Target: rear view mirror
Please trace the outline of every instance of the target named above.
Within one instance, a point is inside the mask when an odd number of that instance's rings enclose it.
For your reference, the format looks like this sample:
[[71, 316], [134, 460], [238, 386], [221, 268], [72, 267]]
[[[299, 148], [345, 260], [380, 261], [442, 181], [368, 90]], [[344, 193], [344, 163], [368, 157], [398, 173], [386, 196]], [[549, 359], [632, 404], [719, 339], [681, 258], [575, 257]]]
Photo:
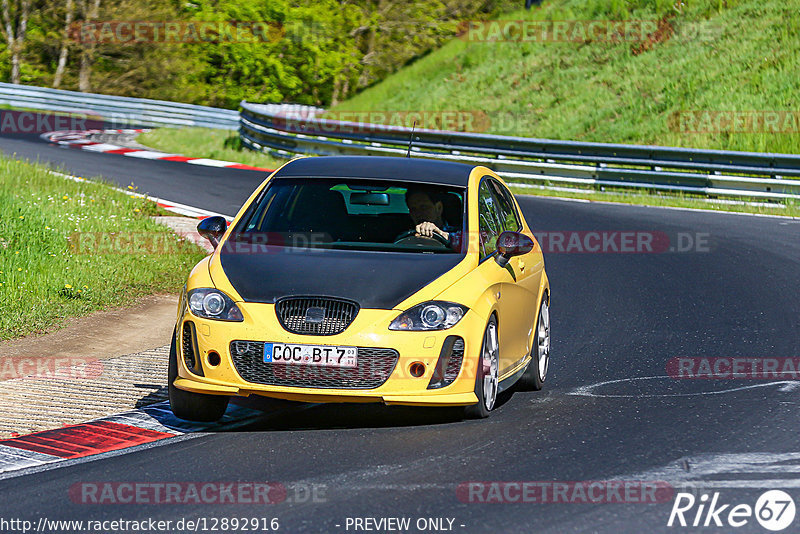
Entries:
[[197, 230], [200, 235], [209, 240], [215, 249], [224, 234], [227, 228], [227, 223], [224, 217], [218, 216], [204, 218], [197, 226]]
[[350, 203], [356, 205], [375, 205], [386, 206], [390, 204], [389, 194], [385, 193], [376, 193], [372, 192], [364, 193], [354, 193], [356, 192], [350, 194]]
[[527, 254], [533, 249], [534, 243], [532, 239], [526, 235], [518, 232], [508, 231], [503, 231], [497, 239], [496, 251], [497, 249], [496, 261], [501, 267], [505, 267], [511, 257]]

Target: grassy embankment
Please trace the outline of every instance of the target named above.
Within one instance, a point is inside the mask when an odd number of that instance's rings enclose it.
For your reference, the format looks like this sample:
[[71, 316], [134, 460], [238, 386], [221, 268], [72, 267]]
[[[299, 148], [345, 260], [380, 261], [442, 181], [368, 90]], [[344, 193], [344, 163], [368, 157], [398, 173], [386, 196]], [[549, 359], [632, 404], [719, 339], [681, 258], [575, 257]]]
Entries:
[[44, 167], [0, 156], [0, 301], [4, 305], [0, 318], [0, 341], [53, 329], [67, 317], [83, 315], [106, 307], [127, 305], [144, 295], [166, 292], [178, 293], [189, 270], [204, 254], [197, 246], [182, 241], [167, 228], [152, 221], [149, 217], [160, 212], [154, 203], [118, 192], [105, 184], [94, 182], [76, 182], [54, 175]]
[[[800, 149], [800, 124], [790, 134], [771, 131], [688, 133], [673, 122], [676, 113], [684, 111], [800, 111], [800, 77], [796, 76], [800, 58], [800, 21], [796, 8], [778, 0], [688, 1], [679, 14], [669, 3], [632, 0], [625, 2], [588, 2], [577, 0], [552, 0], [539, 9], [509, 13], [503, 20], [524, 19], [543, 21], [621, 19], [649, 21], [665, 17], [675, 32], [666, 32], [643, 45], [642, 41], [600, 42], [471, 42], [465, 37], [451, 42], [333, 109], [340, 110], [476, 110], [487, 113], [491, 122], [487, 133], [585, 141], [645, 144], [731, 150], [795, 153]], [[616, 6], [627, 4], [666, 5], [658, 14], [649, 7], [622, 13]], [[489, 29], [476, 35], [491, 36]]]
[[219, 130], [195, 127], [189, 128], [158, 128], [140, 135], [136, 140], [146, 146], [166, 152], [181, 154], [186, 156], [208, 158], [235, 162], [262, 168], [274, 169], [283, 164], [286, 160], [241, 148], [238, 132], [227, 130]]

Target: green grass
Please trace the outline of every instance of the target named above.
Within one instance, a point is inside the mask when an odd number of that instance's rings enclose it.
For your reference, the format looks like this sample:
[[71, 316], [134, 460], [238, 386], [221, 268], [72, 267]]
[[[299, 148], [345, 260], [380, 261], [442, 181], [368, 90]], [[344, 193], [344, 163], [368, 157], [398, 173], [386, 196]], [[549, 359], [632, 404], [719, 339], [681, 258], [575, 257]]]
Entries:
[[[333, 109], [340, 111], [472, 110], [489, 115], [488, 133], [571, 140], [790, 153], [800, 150], [800, 123], [793, 133], [754, 132], [748, 133], [723, 132], [698, 134], [675, 131], [674, 114], [685, 110], [740, 111], [800, 111], [800, 20], [796, 7], [779, 0], [689, 0], [679, 14], [670, 2], [634, 0], [620, 1], [546, 0], [541, 8], [505, 14], [500, 20], [575, 20], [628, 19], [653, 20], [667, 16], [679, 32], [642, 53], [634, 54], [635, 42], [472, 42], [456, 39]], [[631, 10], [630, 5], [649, 6]]]
[[[182, 241], [167, 228], [152, 221], [150, 216], [159, 212], [153, 202], [123, 194], [102, 183], [92, 182], [76, 182], [51, 174], [46, 167], [0, 156], [0, 300], [3, 304], [3, 312], [0, 316], [0, 341], [56, 328], [67, 317], [78, 316], [111, 306], [123, 306], [144, 295], [179, 291], [191, 267], [205, 255], [196, 245]], [[108, 247], [112, 240], [119, 246], [116, 250]]]
[[241, 148], [240, 140], [237, 132], [228, 130], [220, 130], [204, 128], [191, 127], [187, 128], [159, 128], [140, 135], [136, 140], [145, 146], [170, 153], [175, 153], [191, 157], [196, 157], [216, 159], [270, 169], [275, 169], [283, 164], [286, 160]]

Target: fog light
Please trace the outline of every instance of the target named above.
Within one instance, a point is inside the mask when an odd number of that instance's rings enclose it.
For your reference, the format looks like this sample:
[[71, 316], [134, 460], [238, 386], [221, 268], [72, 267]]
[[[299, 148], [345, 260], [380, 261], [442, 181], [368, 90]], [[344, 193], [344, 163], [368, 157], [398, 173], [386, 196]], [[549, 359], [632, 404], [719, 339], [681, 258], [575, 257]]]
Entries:
[[221, 363], [221, 359], [220, 355], [216, 352], [214, 351], [210, 351], [207, 356], [207, 360], [208, 364], [212, 367], [216, 367], [217, 366]]
[[415, 362], [410, 365], [409, 370], [411, 376], [416, 377], [420, 377], [424, 375], [425, 371], [425, 367], [423, 363], [419, 362]]

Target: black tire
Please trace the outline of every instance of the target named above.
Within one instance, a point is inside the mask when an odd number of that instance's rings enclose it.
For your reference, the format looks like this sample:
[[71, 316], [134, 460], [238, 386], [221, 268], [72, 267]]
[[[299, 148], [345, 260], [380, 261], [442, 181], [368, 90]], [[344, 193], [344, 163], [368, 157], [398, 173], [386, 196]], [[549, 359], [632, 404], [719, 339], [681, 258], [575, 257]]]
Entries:
[[[549, 306], [548, 295], [545, 294], [540, 305], [536, 320], [534, 341], [531, 351], [531, 358], [523, 375], [517, 382], [517, 388], [521, 391], [540, 391], [543, 387], [549, 365], [550, 348], [549, 337], [550, 333], [549, 316]], [[544, 373], [541, 372], [540, 363], [542, 344], [540, 323], [545, 315], [547, 343], [546, 344], [546, 356], [547, 360], [544, 366]]]
[[[478, 362], [477, 367], [475, 387], [474, 391], [478, 399], [478, 403], [464, 408], [464, 417], [470, 419], [479, 419], [488, 417], [496, 404], [498, 387], [497, 375], [499, 371], [499, 356], [496, 352], [495, 366], [493, 370], [495, 377], [494, 393], [486, 391], [484, 385], [487, 371], [483, 362], [485, 354], [487, 350], [487, 343], [490, 339], [490, 331], [494, 331], [494, 342], [496, 346], [496, 351], [499, 352], [499, 343], [497, 340], [497, 321], [494, 315], [492, 315], [485, 330]], [[494, 396], [487, 408], [487, 393]]]
[[223, 415], [228, 405], [229, 397], [221, 395], [208, 395], [185, 391], [175, 387], [173, 383], [178, 376], [177, 347], [177, 336], [174, 331], [172, 338], [169, 357], [168, 370], [168, 390], [170, 407], [174, 415], [181, 419], [199, 422], [213, 422], [219, 420]]

